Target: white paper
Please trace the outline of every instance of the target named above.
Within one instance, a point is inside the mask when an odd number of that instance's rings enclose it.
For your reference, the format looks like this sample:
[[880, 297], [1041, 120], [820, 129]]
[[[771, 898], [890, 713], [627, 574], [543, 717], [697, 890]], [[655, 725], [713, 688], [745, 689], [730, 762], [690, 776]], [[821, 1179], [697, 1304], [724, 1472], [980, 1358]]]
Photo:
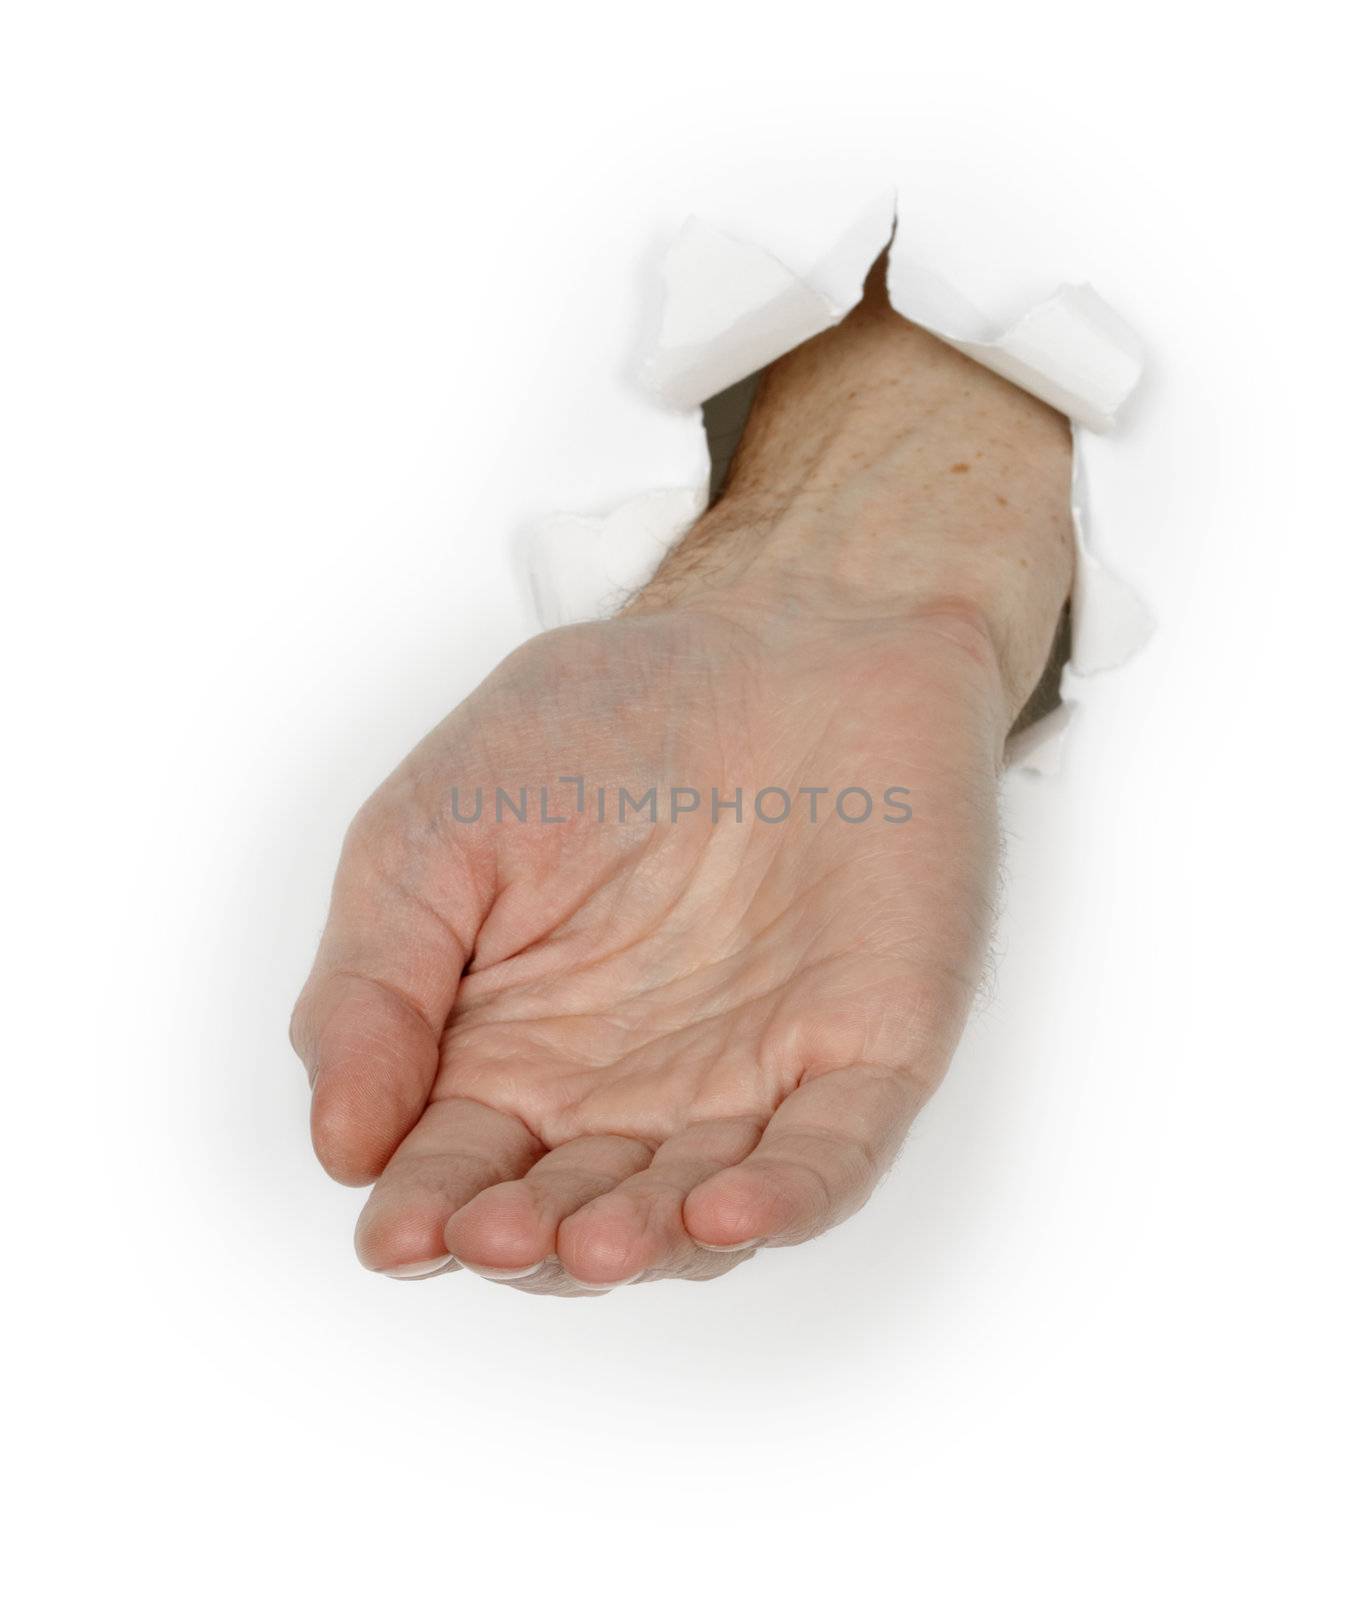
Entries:
[[[859, 300], [868, 269], [890, 242], [887, 287], [894, 310], [1070, 417], [1074, 443], [1072, 501], [1078, 560], [1072, 595], [1072, 648], [1061, 686], [1063, 705], [1012, 742], [1011, 760], [1029, 771], [1056, 771], [1061, 743], [1076, 710], [1075, 679], [1120, 664], [1138, 651], [1152, 630], [1151, 617], [1136, 594], [1097, 560], [1088, 541], [1090, 492], [1080, 430], [1108, 433], [1143, 372], [1143, 353], [1137, 336], [1089, 285], [1065, 285], [1006, 323], [992, 323], [942, 274], [909, 255], [907, 240], [896, 235], [894, 196], [884, 194], [844, 233], [828, 242], [812, 269], [797, 274], [767, 251], [690, 218], [677, 234], [662, 264], [663, 306], [655, 341], [643, 364], [641, 379], [660, 406], [683, 414], [841, 320]], [[528, 579], [539, 621], [548, 627], [605, 615], [646, 580], [664, 554], [705, 509], [710, 493], [709, 456], [692, 482], [687, 417], [674, 420], [672, 478], [649, 493], [624, 500], [603, 514], [561, 514], [532, 529], [526, 552]]]
[[667, 253], [662, 268], [664, 299], [658, 336], [642, 370], [646, 384], [664, 404], [680, 410], [694, 407], [841, 320], [860, 301], [865, 275], [889, 239], [893, 223], [893, 196], [884, 196], [842, 237], [833, 243], [811, 273], [801, 278], [766, 251], [736, 240], [693, 217], [686, 222]]

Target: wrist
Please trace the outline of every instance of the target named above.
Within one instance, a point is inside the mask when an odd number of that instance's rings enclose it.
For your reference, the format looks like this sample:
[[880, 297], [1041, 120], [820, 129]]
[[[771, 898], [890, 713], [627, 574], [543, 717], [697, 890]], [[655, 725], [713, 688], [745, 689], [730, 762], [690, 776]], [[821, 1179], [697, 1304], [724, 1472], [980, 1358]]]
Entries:
[[626, 616], [676, 610], [706, 610], [765, 630], [792, 626], [912, 626], [920, 622], [941, 622], [975, 653], [989, 659], [1009, 725], [1025, 705], [1044, 671], [1071, 585], [1073, 562], [1071, 531], [1053, 525], [1035, 537], [946, 539], [923, 527], [902, 528], [892, 516], [887, 523], [868, 508], [837, 505], [800, 494], [785, 502], [735, 490], [708, 511], [625, 609]]

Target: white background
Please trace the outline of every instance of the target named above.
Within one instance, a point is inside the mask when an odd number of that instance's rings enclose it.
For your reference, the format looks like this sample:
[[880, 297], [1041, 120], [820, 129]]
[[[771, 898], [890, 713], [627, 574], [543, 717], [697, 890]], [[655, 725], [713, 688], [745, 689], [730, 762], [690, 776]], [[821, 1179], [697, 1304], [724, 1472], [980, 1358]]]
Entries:
[[[905, 1594], [921, 1596], [1348, 1595], [1351, 1407], [1349, 923], [1350, 372], [1347, 61], [1316, 7], [1128, 6], [516, 6], [8, 3], [0, 41], [6, 828], [6, 1334], [18, 1594], [192, 1594]], [[717, 1284], [647, 1286], [587, 1302], [537, 1301], [463, 1275], [406, 1285], [363, 1273], [348, 1242], [360, 1197], [327, 1182], [307, 1150], [305, 1081], [284, 1040], [347, 817], [390, 767], [531, 625], [511, 562], [513, 538], [538, 512], [594, 509], [653, 482], [673, 435], [632, 382], [662, 246], [690, 210], [757, 232], [802, 203], [835, 215], [894, 181], [925, 239], [997, 282], [1087, 277], [1149, 340], [1152, 376], [1095, 468], [1100, 548], [1151, 598], [1160, 632], [1133, 667], [1094, 684], [1061, 781], [1008, 783], [1010, 849], [994, 991], [889, 1182], [858, 1218], [811, 1247], [765, 1254]]]

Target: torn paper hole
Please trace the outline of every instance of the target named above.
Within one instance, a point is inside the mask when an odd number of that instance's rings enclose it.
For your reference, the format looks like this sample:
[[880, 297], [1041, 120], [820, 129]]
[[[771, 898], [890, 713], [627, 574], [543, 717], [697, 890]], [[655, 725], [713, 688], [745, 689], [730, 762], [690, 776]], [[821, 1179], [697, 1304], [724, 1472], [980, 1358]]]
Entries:
[[658, 334], [640, 375], [658, 404], [681, 413], [704, 405], [708, 456], [700, 481], [683, 483], [688, 433], [674, 426], [674, 478], [680, 480], [623, 502], [604, 515], [559, 515], [533, 528], [527, 552], [529, 581], [538, 618], [545, 627], [604, 616], [645, 581], [666, 552], [706, 508], [738, 441], [757, 373], [780, 355], [840, 321], [860, 299], [866, 274], [887, 243], [890, 247], [886, 286], [895, 311], [1070, 417], [1074, 447], [1072, 506], [1078, 561], [1071, 600], [1072, 640], [1058, 708], [1012, 739], [1011, 760], [1028, 771], [1057, 771], [1060, 747], [1076, 709], [1075, 678], [1122, 664], [1140, 648], [1152, 630], [1151, 617], [1137, 595], [1096, 560], [1088, 544], [1089, 489], [1080, 433], [1108, 431], [1142, 375], [1143, 353], [1136, 335], [1088, 285], [1064, 286], [1005, 325], [991, 325], [946, 278], [907, 255], [907, 241], [895, 236], [895, 199], [889, 194], [876, 200], [843, 236], [829, 243], [813, 269], [799, 276], [768, 252], [691, 219], [680, 229], [663, 263], [663, 306]]

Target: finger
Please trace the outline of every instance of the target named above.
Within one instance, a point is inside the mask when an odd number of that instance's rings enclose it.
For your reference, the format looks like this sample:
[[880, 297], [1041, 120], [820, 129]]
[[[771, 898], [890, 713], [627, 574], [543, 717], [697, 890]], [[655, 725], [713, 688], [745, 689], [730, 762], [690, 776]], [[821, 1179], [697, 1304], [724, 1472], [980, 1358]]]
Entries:
[[477, 1193], [526, 1172], [543, 1152], [540, 1142], [517, 1118], [467, 1099], [453, 1098], [433, 1102], [398, 1148], [374, 1188], [357, 1224], [356, 1245], [360, 1260], [371, 1269], [398, 1277], [426, 1277], [456, 1265], [443, 1237], [448, 1219]]
[[557, 1253], [557, 1231], [567, 1216], [649, 1164], [652, 1148], [638, 1139], [612, 1135], [581, 1136], [555, 1148], [518, 1180], [484, 1190], [450, 1218], [445, 1231], [445, 1248], [464, 1264], [483, 1275], [507, 1279], [526, 1279]]
[[[477, 897], [455, 862], [444, 865], [442, 882], [423, 884], [424, 895], [416, 894], [404, 881], [417, 874], [401, 859], [408, 824], [387, 810], [369, 806], [350, 830], [337, 874], [327, 924], [314, 968], [293, 1014], [292, 1041], [312, 1080], [312, 1139], [323, 1166], [339, 1181], [354, 1184], [372, 1183], [423, 1110], [437, 1070], [440, 1040], [478, 924]], [[433, 908], [444, 903], [458, 908], [465, 926], [457, 926]]]
[[522, 1278], [504, 1279], [490, 1279], [496, 1288], [504, 1288], [538, 1297], [567, 1298], [602, 1298], [611, 1292], [610, 1287], [592, 1287], [579, 1284], [564, 1271], [553, 1257], [537, 1271]]
[[759, 1143], [746, 1159], [702, 1183], [686, 1197], [683, 1222], [692, 1238], [710, 1250], [746, 1249], [759, 1244], [789, 1244], [811, 1238], [850, 1215], [864, 1203], [880, 1178], [925, 1098], [922, 1089], [905, 1075], [858, 1067], [822, 1073], [794, 1091], [771, 1118]]
[[649, 1273], [690, 1277], [720, 1275], [737, 1262], [698, 1248], [683, 1224], [683, 1205], [690, 1190], [751, 1154], [763, 1129], [759, 1118], [722, 1119], [696, 1123], [662, 1143], [647, 1167], [567, 1217], [559, 1227], [557, 1248], [561, 1266], [576, 1282], [594, 1285], [623, 1283]]

